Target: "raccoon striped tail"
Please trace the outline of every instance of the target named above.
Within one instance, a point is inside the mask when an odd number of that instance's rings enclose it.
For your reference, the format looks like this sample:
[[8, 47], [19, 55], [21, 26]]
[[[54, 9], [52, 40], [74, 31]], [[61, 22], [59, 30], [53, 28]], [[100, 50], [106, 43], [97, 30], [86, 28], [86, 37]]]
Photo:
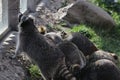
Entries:
[[62, 77], [66, 79], [67, 80], [76, 80], [76, 79], [71, 72], [67, 69], [66, 65], [61, 65], [59, 68], [58, 74]]

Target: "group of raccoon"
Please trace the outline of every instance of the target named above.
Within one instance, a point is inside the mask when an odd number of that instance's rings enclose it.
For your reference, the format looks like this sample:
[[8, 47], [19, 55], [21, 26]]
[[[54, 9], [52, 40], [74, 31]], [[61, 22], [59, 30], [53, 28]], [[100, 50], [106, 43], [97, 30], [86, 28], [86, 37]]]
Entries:
[[34, 19], [32, 17], [25, 15], [21, 14], [19, 18], [19, 31], [18, 40], [16, 48], [15, 55], [12, 57], [15, 58], [19, 53], [23, 52], [27, 54], [38, 66], [42, 74], [44, 80], [120, 80], [120, 72], [117, 66], [116, 65], [118, 58], [115, 54], [109, 53], [98, 49], [89, 39], [77, 32], [75, 33], [71, 33], [69, 34], [63, 31], [59, 32], [48, 32], [46, 33], [43, 27], [41, 27], [40, 32], [37, 28], [34, 23]]

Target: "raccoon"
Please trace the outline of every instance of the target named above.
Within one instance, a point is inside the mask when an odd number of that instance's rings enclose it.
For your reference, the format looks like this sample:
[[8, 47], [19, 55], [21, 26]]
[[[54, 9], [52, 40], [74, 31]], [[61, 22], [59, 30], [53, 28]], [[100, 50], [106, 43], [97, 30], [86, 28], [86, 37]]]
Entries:
[[81, 52], [75, 44], [69, 41], [64, 41], [62, 42], [57, 45], [64, 54], [65, 56], [65, 61], [67, 66], [71, 72], [75, 75], [80, 72], [80, 71], [86, 64], [86, 59], [82, 52]]
[[81, 80], [120, 80], [120, 71], [118, 67], [115, 63], [110, 60], [106, 59], [101, 59], [97, 60], [88, 64], [87, 65], [84, 69], [82, 69], [80, 77]]
[[44, 36], [41, 34], [40, 34], [38, 30], [34, 24], [34, 19], [33, 19], [29, 16], [25, 16], [23, 15], [20, 20], [19, 27], [19, 38], [17, 43], [17, 47], [15, 52], [15, 56], [14, 57], [18, 54], [22, 52], [26, 53], [38, 66], [41, 71], [41, 72], [43, 76], [44, 80], [53, 80], [54, 76], [55, 77], [56, 72], [58, 75], [58, 76], [62, 76], [63, 77], [67, 80], [76, 80], [76, 79], [70, 72], [67, 68], [65, 64], [65, 57], [61, 50], [55, 46], [50, 45], [46, 40]]
[[48, 33], [47, 33], [43, 36], [45, 36], [47, 41], [48, 41], [48, 43], [56, 46], [57, 45], [60, 50], [64, 53], [65, 57], [66, 66], [67, 66], [70, 71], [74, 74], [74, 76], [79, 73], [81, 69], [85, 66], [86, 62], [85, 56], [83, 54], [77, 47], [75, 44], [69, 41], [62, 41], [64, 40], [60, 37], [62, 36], [58, 36], [62, 33], [60, 32], [50, 32]]
[[117, 65], [116, 64], [118, 61], [118, 56], [113, 53], [111, 53], [101, 50], [97, 50], [99, 51], [95, 51], [92, 55], [89, 56], [87, 61], [88, 61], [85, 67], [82, 69], [81, 74], [81, 76], [80, 74], [82, 80], [120, 80], [120, 71]]
[[97, 50], [99, 51], [96, 51], [91, 55], [87, 57], [89, 62], [89, 63], [102, 59], [106, 59], [111, 61], [115, 63], [118, 63], [118, 56], [114, 53], [107, 52], [102, 50]]

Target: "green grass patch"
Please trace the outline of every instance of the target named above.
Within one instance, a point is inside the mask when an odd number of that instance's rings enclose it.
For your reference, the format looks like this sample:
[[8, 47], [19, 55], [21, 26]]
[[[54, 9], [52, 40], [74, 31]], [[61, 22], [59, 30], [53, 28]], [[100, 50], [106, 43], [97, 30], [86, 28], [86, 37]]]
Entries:
[[37, 80], [41, 78], [42, 78], [41, 75], [41, 73], [38, 67], [38, 66], [31, 64], [29, 68], [28, 69], [31, 76], [31, 80]]

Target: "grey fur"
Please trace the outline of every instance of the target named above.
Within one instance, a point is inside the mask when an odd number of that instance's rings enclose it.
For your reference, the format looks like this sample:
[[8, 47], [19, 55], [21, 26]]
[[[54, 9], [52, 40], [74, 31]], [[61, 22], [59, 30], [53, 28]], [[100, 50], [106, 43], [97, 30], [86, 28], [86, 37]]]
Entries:
[[75, 65], [76, 64], [80, 65], [81, 70], [84, 66], [85, 66], [86, 62], [85, 56], [83, 54], [78, 48], [75, 44], [69, 41], [63, 41], [61, 37], [60, 36], [61, 33], [59, 32], [50, 32], [48, 33], [47, 33], [44, 35], [46, 38], [49, 44], [53, 45], [57, 45], [62, 51], [64, 53], [67, 65], [69, 64], [67, 63], [71, 63], [68, 65], [71, 65], [71, 67]]
[[58, 46], [64, 54], [65, 56], [66, 62], [66, 64], [69, 68], [70, 66], [72, 70], [74, 73], [74, 69], [76, 66], [79, 70], [80, 71], [86, 64], [86, 59], [82, 52], [81, 52], [75, 44], [69, 41], [63, 41], [65, 42], [60, 42], [62, 43], [58, 44]]
[[114, 53], [107, 52], [102, 50], [97, 50], [99, 51], [96, 51], [91, 55], [88, 57], [88, 62], [89, 60], [88, 64], [89, 63], [102, 59], [106, 59], [111, 61], [115, 63], [119, 62], [118, 61], [118, 56]]
[[59, 36], [59, 32], [51, 32], [47, 33], [43, 36], [45, 36], [47, 41], [48, 41], [49, 44], [55, 45], [63, 41], [61, 37]]
[[86, 37], [81, 34], [82, 33], [76, 32], [72, 32], [74, 33], [68, 34], [63, 35], [67, 37], [63, 39], [65, 39], [65, 40], [73, 42], [79, 49], [80, 50], [82, 51], [85, 56], [90, 55], [94, 52], [98, 50], [96, 46]]

